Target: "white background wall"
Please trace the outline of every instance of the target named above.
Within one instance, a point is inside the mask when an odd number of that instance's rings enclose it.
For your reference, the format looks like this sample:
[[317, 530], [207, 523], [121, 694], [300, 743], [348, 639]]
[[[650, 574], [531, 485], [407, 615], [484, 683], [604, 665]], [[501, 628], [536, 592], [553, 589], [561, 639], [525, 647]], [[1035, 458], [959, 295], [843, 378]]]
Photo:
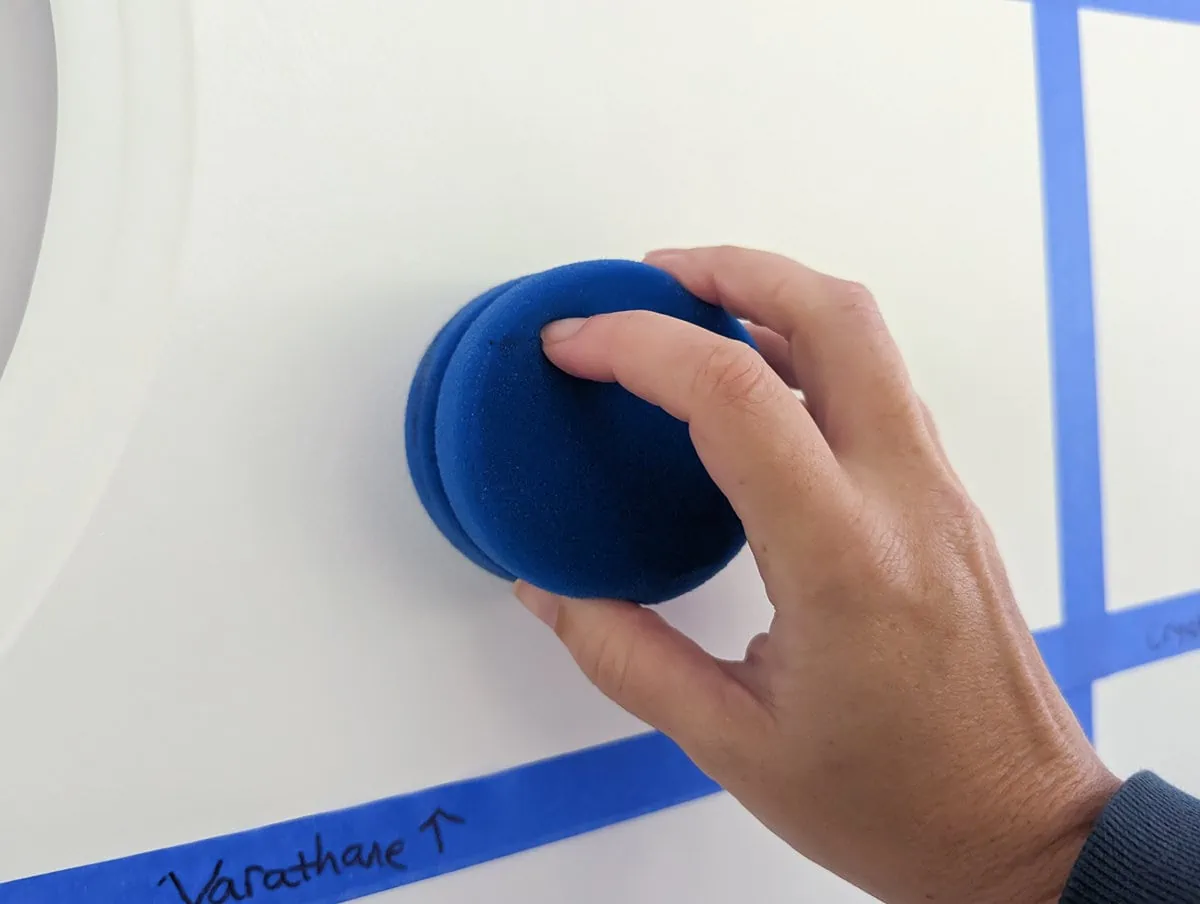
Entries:
[[[654, 246], [726, 241], [774, 248], [873, 287], [900, 339], [955, 461], [993, 523], [1027, 617], [1036, 629], [1061, 620], [1031, 9], [1011, 0], [852, 0], [803, 2], [376, 0], [107, 0], [88, 6], [56, 5], [60, 92], [58, 159], [45, 246], [23, 332], [0, 390], [0, 880], [130, 853], [451, 781], [633, 733], [642, 727], [591, 692], [547, 634], [496, 584], [449, 549], [420, 510], [404, 469], [402, 419], [408, 380], [425, 343], [460, 303], [509, 276], [579, 258], [638, 255]], [[1195, 242], [1200, 130], [1190, 112], [1200, 75], [1200, 28], [1086, 12], [1083, 30], [1093, 197], [1110, 589], [1114, 607], [1200, 587], [1193, 500], [1200, 500], [1187, 336], [1197, 331]], [[787, 850], [722, 796], [382, 896], [398, 901], [852, 901], [862, 897]], [[1105, 681], [1096, 702], [1100, 750], [1124, 773], [1146, 764], [1200, 792], [1200, 738], [1166, 701], [1200, 690], [1196, 661], [1186, 657]], [[665, 611], [716, 653], [735, 656], [769, 613], [748, 558]], [[435, 696], [423, 678], [435, 663], [446, 679]]]

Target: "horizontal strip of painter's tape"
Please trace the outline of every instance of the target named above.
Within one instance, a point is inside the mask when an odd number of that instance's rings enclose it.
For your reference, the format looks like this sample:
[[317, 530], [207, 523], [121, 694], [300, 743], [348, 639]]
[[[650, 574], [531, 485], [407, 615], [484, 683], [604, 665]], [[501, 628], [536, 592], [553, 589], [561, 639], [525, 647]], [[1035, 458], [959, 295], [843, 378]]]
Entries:
[[[0, 904], [224, 904], [262, 898], [295, 904], [335, 904], [465, 868], [713, 794], [719, 790], [667, 737], [650, 733], [528, 764], [503, 772], [251, 830], [0, 884]], [[1037, 643], [1061, 689], [1068, 694], [1088, 687], [1096, 679], [1200, 648], [1200, 592], [1036, 632]]]
[[514, 768], [508, 771], [220, 837], [0, 884], [0, 904], [221, 904], [265, 898], [285, 904], [335, 904], [492, 860], [712, 794], [719, 790], [669, 739], [659, 733], [649, 733]]
[[[1092, 10], [1189, 23], [1200, 23], [1200, 0], [1077, 0], [1079, 8]], [[1050, 2], [1064, 2], [1064, 0], [1050, 0]], [[1047, 2], [1047, 0], [1035, 0], [1035, 2]]]
[[1035, 634], [1040, 651], [1059, 687], [1066, 693], [1088, 686], [1095, 681], [1137, 667], [1200, 649], [1200, 592], [1195, 592], [1121, 610], [1107, 612], [1103, 616], [1073, 620], [1069, 625], [1040, 631]]
[[1178, 655], [1200, 649], [1200, 593], [1190, 593], [1176, 597], [1108, 613], [1102, 624], [1091, 625], [1085, 623], [1071, 633], [1079, 633], [1079, 643], [1095, 643], [1097, 654], [1095, 679], [1101, 678]]

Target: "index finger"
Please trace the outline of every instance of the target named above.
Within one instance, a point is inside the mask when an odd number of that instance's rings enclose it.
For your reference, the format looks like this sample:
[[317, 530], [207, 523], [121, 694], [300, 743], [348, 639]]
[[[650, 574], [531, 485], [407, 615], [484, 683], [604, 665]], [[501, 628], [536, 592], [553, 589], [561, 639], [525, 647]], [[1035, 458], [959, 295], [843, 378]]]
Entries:
[[752, 347], [680, 320], [647, 311], [628, 311], [551, 324], [543, 332], [544, 353], [556, 366], [583, 379], [616, 383], [689, 424], [692, 441], [704, 465], [743, 521], [749, 535], [759, 535], [785, 520], [795, 528], [795, 505], [813, 512], [812, 522], [823, 520], [816, 514], [835, 501], [843, 472], [804, 406]]
[[831, 446], [840, 453], [860, 448], [890, 455], [924, 433], [924, 416], [904, 363], [872, 296], [861, 286], [819, 272], [778, 254], [724, 246], [650, 253], [647, 262], [672, 274], [694, 294], [737, 315], [767, 327], [788, 339], [795, 376]]

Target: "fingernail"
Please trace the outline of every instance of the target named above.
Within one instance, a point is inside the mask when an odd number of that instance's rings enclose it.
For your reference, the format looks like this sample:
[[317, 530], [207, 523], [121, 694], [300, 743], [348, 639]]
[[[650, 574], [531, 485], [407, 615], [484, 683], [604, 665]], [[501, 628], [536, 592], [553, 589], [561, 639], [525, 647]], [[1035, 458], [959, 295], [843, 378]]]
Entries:
[[678, 257], [684, 253], [682, 249], [667, 248], [663, 249], [652, 250], [645, 255], [644, 261], [648, 263], [659, 262], [665, 262]]
[[518, 580], [513, 587], [515, 595], [528, 611], [553, 630], [556, 624], [560, 606], [559, 600], [554, 595], [533, 586], [523, 581]]
[[580, 331], [587, 318], [567, 318], [549, 323], [541, 330], [541, 336], [543, 343], [557, 343], [570, 338]]

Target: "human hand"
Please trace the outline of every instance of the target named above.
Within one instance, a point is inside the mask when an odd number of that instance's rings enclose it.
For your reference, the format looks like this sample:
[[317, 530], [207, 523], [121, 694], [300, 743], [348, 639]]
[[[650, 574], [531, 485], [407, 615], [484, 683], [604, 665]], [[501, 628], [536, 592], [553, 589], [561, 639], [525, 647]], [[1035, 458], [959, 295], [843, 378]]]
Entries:
[[621, 602], [568, 600], [518, 582], [517, 597], [555, 631], [586, 675], [613, 701], [674, 739], [700, 767], [796, 850], [888, 903], [1056, 901], [1096, 816], [1120, 784], [1098, 759], [1055, 685], [1017, 608], [990, 531], [952, 469], [871, 295], [860, 286], [823, 275], [777, 255], [733, 248], [653, 252], [646, 261], [671, 273], [696, 295], [750, 322], [761, 353], [678, 320], [636, 311], [552, 324], [543, 332], [544, 352], [557, 367], [587, 380], [614, 381], [686, 422], [701, 459], [741, 519], [775, 613], [769, 632], [752, 638], [742, 662], [719, 661], [666, 623], [654, 610]]

